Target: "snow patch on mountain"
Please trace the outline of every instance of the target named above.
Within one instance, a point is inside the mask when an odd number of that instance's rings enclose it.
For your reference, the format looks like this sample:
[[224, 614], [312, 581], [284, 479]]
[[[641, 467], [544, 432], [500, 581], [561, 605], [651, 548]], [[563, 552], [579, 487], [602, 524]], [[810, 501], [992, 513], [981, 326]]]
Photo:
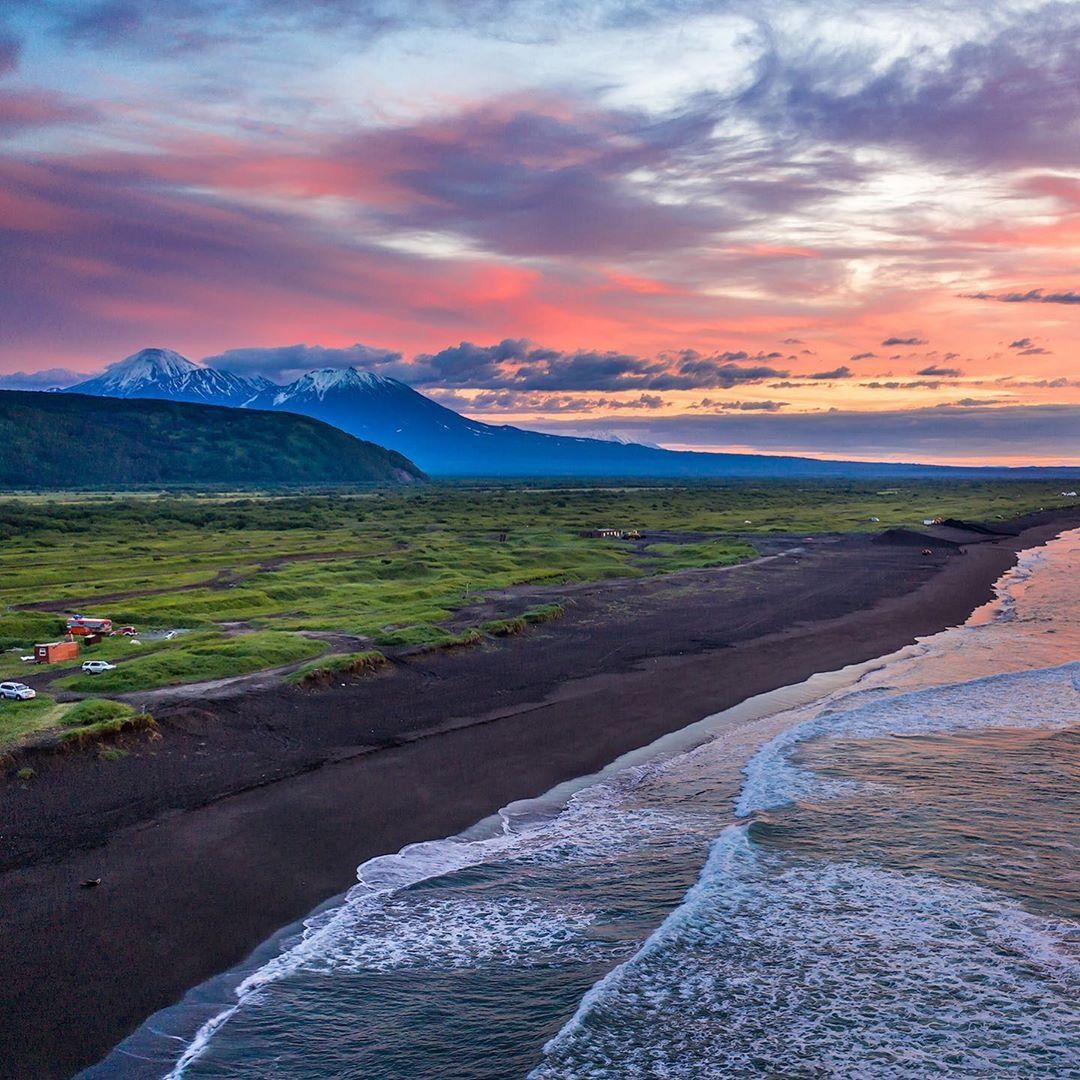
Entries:
[[629, 446], [642, 446], [652, 449], [664, 449], [657, 444], [643, 441], [639, 438], [634, 437], [609, 428], [596, 428], [586, 427], [568, 429], [558, 434], [574, 437]]
[[302, 376], [294, 382], [282, 388], [272, 399], [272, 404], [275, 408], [291, 401], [313, 400], [323, 401], [328, 394], [344, 391], [376, 391], [383, 392], [405, 388], [399, 381], [370, 372], [361, 372], [352, 367], [338, 369], [326, 368], [313, 371]]

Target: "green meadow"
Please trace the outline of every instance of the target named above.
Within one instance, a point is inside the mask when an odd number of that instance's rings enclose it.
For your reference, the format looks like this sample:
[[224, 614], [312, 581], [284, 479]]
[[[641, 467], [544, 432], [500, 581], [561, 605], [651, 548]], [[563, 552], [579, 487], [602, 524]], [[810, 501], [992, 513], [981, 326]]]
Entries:
[[51, 696], [39, 694], [33, 701], [19, 702], [8, 700], [0, 700], [0, 748], [22, 736], [55, 727], [62, 722], [63, 713], [71, 706], [59, 705]]
[[[114, 637], [83, 653], [118, 663], [115, 670], [94, 677], [80, 674], [77, 661], [62, 665], [47, 693], [114, 695], [307, 663], [307, 669], [348, 667], [359, 652], [421, 645], [451, 647], [522, 630], [558, 615], [553, 606], [541, 614], [517, 611], [466, 630], [445, 626], [455, 612], [495, 590], [521, 585], [556, 587], [571, 582], [646, 576], [702, 567], [730, 565], [755, 556], [754, 539], [763, 535], [882, 529], [938, 516], [990, 521], [1064, 503], [1059, 482], [920, 482], [916, 483], [700, 483], [672, 486], [429, 485], [415, 489], [297, 494], [27, 495], [0, 499], [0, 678], [35, 678], [43, 670], [18, 660], [34, 643], [61, 635], [64, 609], [111, 618], [116, 626], [131, 623], [147, 636], [138, 644]], [[44, 695], [33, 706], [0, 703], [0, 741], [56, 722], [56, 704]], [[642, 531], [641, 540], [594, 539], [581, 534], [599, 526]], [[168, 641], [153, 635], [166, 630], [183, 631]], [[59, 606], [56, 612], [34, 608], [43, 601]]]

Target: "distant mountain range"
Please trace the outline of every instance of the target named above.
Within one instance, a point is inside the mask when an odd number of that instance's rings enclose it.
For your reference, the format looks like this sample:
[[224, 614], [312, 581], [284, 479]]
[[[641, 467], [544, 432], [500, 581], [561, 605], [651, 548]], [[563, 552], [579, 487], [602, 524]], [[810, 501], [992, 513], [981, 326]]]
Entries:
[[402, 455], [354, 437], [313, 418], [284, 413], [248, 411], [169, 400], [109, 400], [85, 395], [0, 390], [0, 488], [115, 488], [146, 485], [259, 486], [410, 482], [424, 478], [420, 470]]
[[544, 434], [507, 425], [492, 425], [464, 417], [394, 379], [352, 368], [314, 370], [285, 386], [196, 365], [170, 349], [147, 348], [110, 367], [102, 375], [67, 388], [65, 392], [119, 398], [148, 398], [222, 405], [236, 408], [296, 413], [321, 420], [352, 435], [400, 452], [429, 474], [477, 476], [740, 477], [793, 477], [924, 476], [935, 473], [985, 475], [985, 471], [920, 465], [820, 460], [806, 457], [672, 451], [608, 438], [579, 438]]

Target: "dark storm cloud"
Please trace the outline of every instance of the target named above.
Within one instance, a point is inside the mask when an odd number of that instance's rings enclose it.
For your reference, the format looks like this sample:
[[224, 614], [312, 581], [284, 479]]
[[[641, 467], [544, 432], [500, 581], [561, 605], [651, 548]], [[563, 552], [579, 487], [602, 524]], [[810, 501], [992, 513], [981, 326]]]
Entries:
[[671, 390], [727, 388], [743, 383], [785, 376], [767, 363], [744, 364], [737, 362], [752, 359], [743, 351], [704, 356], [689, 349], [675, 357], [646, 358], [615, 352], [586, 351], [566, 352], [538, 347], [523, 339], [507, 339], [495, 345], [481, 346], [468, 342], [431, 354], [421, 354], [414, 359], [407, 380], [416, 385], [434, 385], [531, 391], [630, 390], [666, 391]]
[[[412, 363], [409, 382], [414, 385], [434, 385], [492, 389], [514, 386], [518, 371], [523, 375], [515, 385], [520, 389], [583, 389], [580, 385], [551, 386], [523, 385], [527, 371], [538, 371], [549, 361], [564, 358], [562, 352], [538, 348], [525, 339], [506, 339], [494, 345], [484, 346], [465, 341], [432, 354], [418, 354]], [[637, 358], [609, 352], [601, 362], [599, 353], [580, 354], [583, 368], [591, 364], [604, 367], [609, 375], [626, 373], [638, 363]], [[513, 369], [503, 365], [517, 365]]]
[[1013, 292], [994, 294], [984, 292], [968, 294], [961, 294], [963, 298], [995, 301], [1006, 303], [1047, 303], [1071, 305], [1080, 303], [1080, 293], [1072, 290], [1061, 292], [1046, 293], [1043, 289], [1038, 288], [1023, 292]]
[[880, 344], [884, 347], [909, 346], [918, 346], [925, 345], [929, 343], [926, 339], [922, 339], [914, 336], [906, 337], [892, 336], [883, 340]]
[[931, 365], [916, 372], [917, 375], [921, 376], [945, 378], [956, 378], [965, 374], [960, 369], [944, 367], [937, 365]]

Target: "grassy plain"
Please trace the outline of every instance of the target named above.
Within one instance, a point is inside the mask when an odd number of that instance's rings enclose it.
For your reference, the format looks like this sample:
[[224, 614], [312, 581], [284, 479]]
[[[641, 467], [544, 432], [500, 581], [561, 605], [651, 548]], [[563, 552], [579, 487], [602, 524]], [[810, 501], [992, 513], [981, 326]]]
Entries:
[[20, 737], [31, 733], [52, 728], [62, 722], [63, 713], [71, 706], [59, 705], [51, 696], [40, 694], [34, 699], [29, 701], [0, 700], [0, 748]]
[[[0, 500], [0, 677], [33, 679], [42, 670], [19, 662], [18, 654], [61, 633], [64, 610], [77, 610], [148, 630], [184, 629], [172, 640], [106, 640], [90, 654], [119, 662], [116, 670], [99, 676], [63, 675], [48, 689], [85, 694], [114, 694], [235, 675], [309, 660], [311, 666], [366, 648], [468, 644], [478, 635], [443, 625], [457, 610], [494, 589], [658, 574], [687, 568], [729, 565], [754, 556], [753, 539], [761, 534], [883, 529], [935, 516], [990, 520], [1066, 503], [1059, 484], [1026, 481], [869, 483], [836, 481], [815, 483], [743, 482], [653, 486], [434, 485], [408, 490], [267, 495], [24, 495]], [[0, 741], [58, 722], [54, 704], [43, 695], [35, 706], [20, 708], [21, 724], [0, 705]], [[646, 536], [635, 542], [586, 538], [582, 531], [603, 526], [641, 530]], [[492, 636], [519, 630], [512, 616], [476, 628]]]

